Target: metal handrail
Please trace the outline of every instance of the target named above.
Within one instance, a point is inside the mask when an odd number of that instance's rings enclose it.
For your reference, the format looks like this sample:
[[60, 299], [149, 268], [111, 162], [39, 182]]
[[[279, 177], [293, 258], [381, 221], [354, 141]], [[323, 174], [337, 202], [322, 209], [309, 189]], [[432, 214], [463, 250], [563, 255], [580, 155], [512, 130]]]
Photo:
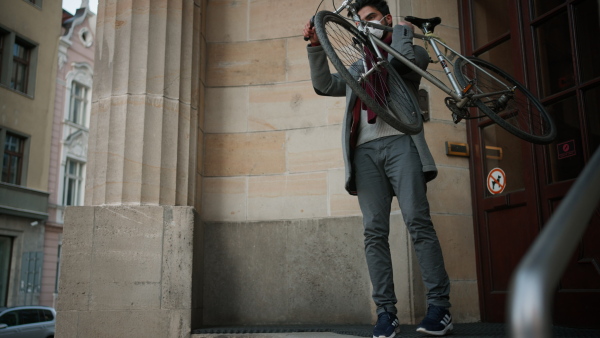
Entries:
[[600, 147], [595, 153], [560, 204], [515, 271], [511, 282], [509, 304], [507, 308], [507, 317], [510, 321], [510, 329], [511, 337], [518, 338], [546, 338], [552, 336], [552, 307], [554, 295], [559, 281], [588, 225], [590, 219], [600, 200]]

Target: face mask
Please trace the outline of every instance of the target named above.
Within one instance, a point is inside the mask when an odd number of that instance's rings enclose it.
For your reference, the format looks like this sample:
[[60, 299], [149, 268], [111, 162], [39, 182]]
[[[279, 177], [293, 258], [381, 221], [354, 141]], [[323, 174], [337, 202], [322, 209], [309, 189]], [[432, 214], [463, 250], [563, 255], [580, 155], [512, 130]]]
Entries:
[[[381, 29], [373, 27], [369, 27], [369, 29], [372, 35], [376, 36], [377, 38], [381, 38], [383, 35], [384, 31]], [[368, 22], [376, 24], [381, 24], [381, 21], [385, 19], [385, 17], [384, 17], [380, 20], [372, 20]]]

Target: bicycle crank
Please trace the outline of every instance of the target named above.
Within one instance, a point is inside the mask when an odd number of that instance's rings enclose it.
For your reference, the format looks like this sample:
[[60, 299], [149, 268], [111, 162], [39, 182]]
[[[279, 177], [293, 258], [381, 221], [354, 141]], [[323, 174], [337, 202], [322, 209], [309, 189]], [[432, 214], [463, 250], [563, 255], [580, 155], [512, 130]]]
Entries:
[[470, 116], [469, 111], [465, 108], [459, 108], [457, 105], [457, 101], [455, 100], [451, 97], [447, 97], [445, 100], [446, 105], [452, 113], [452, 118], [454, 123], [456, 124], [460, 122], [463, 118], [467, 120]]

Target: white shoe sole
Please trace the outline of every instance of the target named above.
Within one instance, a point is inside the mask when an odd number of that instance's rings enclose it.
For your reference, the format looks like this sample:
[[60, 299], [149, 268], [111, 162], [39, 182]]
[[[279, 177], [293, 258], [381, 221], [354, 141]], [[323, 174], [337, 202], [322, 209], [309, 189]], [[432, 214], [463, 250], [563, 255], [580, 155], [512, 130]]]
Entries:
[[424, 328], [419, 328], [416, 330], [417, 332], [426, 333], [430, 335], [439, 336], [443, 336], [447, 334], [447, 332], [452, 331], [453, 329], [453, 325], [452, 323], [450, 324], [443, 329], [445, 330], [437, 331], [429, 331]]

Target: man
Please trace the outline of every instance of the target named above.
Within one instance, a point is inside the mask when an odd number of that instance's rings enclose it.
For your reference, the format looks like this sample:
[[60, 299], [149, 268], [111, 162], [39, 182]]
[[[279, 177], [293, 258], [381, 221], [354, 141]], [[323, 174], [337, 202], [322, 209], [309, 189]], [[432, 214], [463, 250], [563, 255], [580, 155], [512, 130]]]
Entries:
[[[346, 174], [346, 189], [350, 194], [357, 195], [363, 217], [366, 259], [373, 289], [373, 299], [377, 307], [378, 320], [374, 328], [373, 338], [395, 337], [399, 330], [390, 251], [388, 240], [392, 196], [397, 195], [404, 220], [411, 236], [418, 259], [427, 292], [428, 312], [416, 331], [436, 335], [444, 335], [453, 328], [451, 316], [448, 310], [450, 306], [449, 297], [450, 287], [439, 242], [431, 220], [428, 201], [426, 195], [426, 183], [437, 176], [437, 169], [426, 143], [423, 132], [413, 136], [405, 135], [388, 125], [381, 118], [369, 119], [367, 110], [341, 77], [330, 72], [326, 57], [314, 29], [307, 23], [302, 34], [311, 41], [307, 48], [313, 86], [318, 94], [330, 96], [346, 96], [346, 110], [343, 122], [342, 137]], [[424, 70], [430, 59], [422, 47], [412, 45], [413, 32], [412, 25], [405, 21], [394, 27], [393, 32], [383, 32], [381, 39], [387, 41], [391, 40], [391, 46]], [[353, 5], [362, 20], [376, 22], [392, 27], [392, 19], [385, 0], [358, 0]], [[421, 77], [396, 60], [390, 61], [416, 96]], [[360, 113], [360, 120], [353, 131], [359, 135], [352, 135], [353, 115], [355, 111]]]

